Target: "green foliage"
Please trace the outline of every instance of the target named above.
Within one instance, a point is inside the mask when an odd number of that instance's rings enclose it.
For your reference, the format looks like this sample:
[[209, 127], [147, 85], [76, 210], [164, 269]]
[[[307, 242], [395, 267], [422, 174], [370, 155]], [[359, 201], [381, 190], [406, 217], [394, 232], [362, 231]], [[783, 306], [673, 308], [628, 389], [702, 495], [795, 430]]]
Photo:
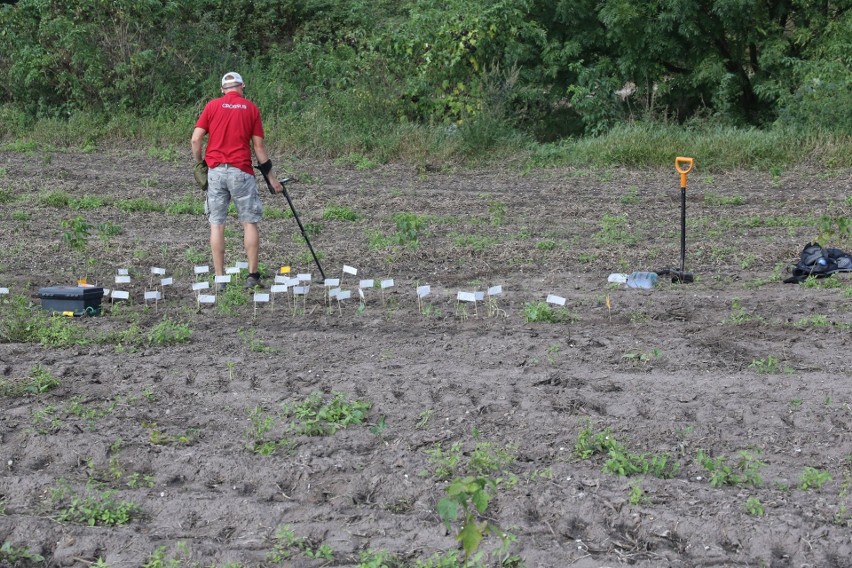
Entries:
[[393, 219], [397, 228], [397, 232], [394, 238], [396, 244], [403, 245], [410, 245], [415, 246], [425, 223], [425, 219], [417, 214], [406, 212], [402, 212], [394, 215]]
[[121, 210], [129, 213], [138, 212], [144, 213], [161, 212], [165, 211], [165, 207], [147, 198], [142, 197], [136, 198], [122, 200], [115, 201], [115, 206]]
[[61, 227], [65, 230], [62, 236], [62, 240], [73, 250], [77, 251], [81, 251], [85, 249], [87, 244], [87, 240], [91, 233], [92, 227], [83, 217], [79, 216], [71, 220], [65, 220], [61, 221]]
[[595, 433], [591, 424], [589, 424], [580, 431], [575, 447], [575, 454], [582, 459], [588, 459], [597, 454], [606, 454], [613, 450], [618, 451], [623, 450], [623, 446], [614, 438], [610, 429], [608, 428], [600, 432]]
[[751, 496], [745, 501], [744, 507], [747, 513], [752, 516], [758, 517], [762, 517], [765, 513], [763, 505], [757, 497]]
[[26, 546], [15, 547], [10, 541], [4, 541], [0, 549], [0, 565], [13, 567], [18, 566], [28, 566], [43, 563], [45, 559], [40, 555], [32, 551]]
[[[203, 200], [194, 195], [190, 195], [188, 194], [176, 200], [174, 200], [168, 203], [165, 208], [165, 212], [170, 215], [202, 215], [204, 212], [204, 204]], [[264, 213], [266, 217], [266, 211]]]
[[71, 522], [95, 526], [114, 526], [128, 524], [140, 511], [139, 506], [131, 501], [124, 501], [116, 499], [113, 491], [96, 492], [91, 494], [74, 494], [67, 485], [61, 484], [51, 490], [51, 497], [57, 509], [56, 521], [61, 522]]
[[40, 365], [36, 365], [26, 379], [9, 381], [4, 380], [0, 380], [0, 396], [18, 397], [28, 394], [43, 394], [61, 385], [61, 382], [46, 369]]
[[570, 323], [576, 321], [577, 318], [570, 313], [565, 307], [555, 308], [544, 301], [536, 301], [534, 302], [527, 302], [524, 307], [523, 313], [525, 321], [529, 323], [539, 322], [552, 323]]
[[735, 465], [728, 464], [726, 456], [712, 458], [702, 450], [698, 450], [696, 457], [696, 461], [710, 473], [710, 485], [716, 489], [728, 485], [739, 485], [748, 484], [756, 487], [762, 485], [763, 481], [759, 471], [765, 464], [761, 462], [749, 451], [739, 451], [739, 459]]
[[76, 345], [88, 345], [91, 341], [83, 329], [71, 318], [50, 315], [39, 307], [33, 305], [25, 296], [14, 296], [11, 300], [10, 305], [0, 313], [0, 341], [14, 343], [37, 343], [49, 347], [66, 347]]
[[192, 332], [188, 324], [182, 324], [176, 323], [166, 317], [150, 331], [147, 338], [149, 344], [159, 346], [170, 345], [188, 342], [192, 334]]
[[477, 551], [484, 537], [490, 534], [499, 537], [502, 542], [498, 553], [505, 553], [513, 538], [487, 518], [485, 514], [489, 504], [496, 495], [499, 481], [485, 476], [468, 476], [453, 479], [446, 488], [447, 497], [440, 499], [437, 505], [437, 511], [447, 530], [451, 530], [454, 523], [459, 523], [456, 539], [463, 546], [465, 563]]
[[322, 543], [318, 545], [314, 544], [306, 538], [298, 536], [289, 525], [282, 525], [277, 528], [273, 538], [273, 549], [268, 553], [267, 558], [270, 562], [277, 563], [281, 563], [291, 558], [296, 554], [300, 554], [309, 559], [323, 560], [330, 563], [334, 558], [334, 554], [333, 550], [329, 545]]
[[802, 473], [799, 486], [801, 490], [806, 491], [812, 489], [821, 489], [824, 484], [832, 480], [831, 474], [827, 471], [821, 470], [808, 466], [807, 466]]
[[332, 398], [328, 402], [324, 400], [322, 393], [315, 392], [292, 408], [292, 414], [295, 419], [294, 430], [301, 434], [312, 436], [321, 436], [332, 435], [338, 430], [352, 425], [364, 423], [372, 404], [365, 401], [349, 401], [344, 393], [337, 392], [332, 394]]
[[334, 220], [345, 221], [357, 221], [359, 217], [355, 211], [348, 207], [342, 206], [327, 206], [323, 212], [322, 219], [328, 221]]

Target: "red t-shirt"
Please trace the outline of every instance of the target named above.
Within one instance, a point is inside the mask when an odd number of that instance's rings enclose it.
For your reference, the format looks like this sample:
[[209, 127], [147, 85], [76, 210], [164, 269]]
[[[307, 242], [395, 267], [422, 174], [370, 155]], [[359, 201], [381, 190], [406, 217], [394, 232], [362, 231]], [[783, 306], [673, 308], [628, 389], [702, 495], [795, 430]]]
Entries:
[[251, 160], [251, 136], [265, 137], [258, 107], [234, 90], [221, 97], [207, 103], [195, 126], [205, 130], [209, 136], [204, 160], [210, 168], [226, 163], [234, 166], [247, 173], [254, 175]]

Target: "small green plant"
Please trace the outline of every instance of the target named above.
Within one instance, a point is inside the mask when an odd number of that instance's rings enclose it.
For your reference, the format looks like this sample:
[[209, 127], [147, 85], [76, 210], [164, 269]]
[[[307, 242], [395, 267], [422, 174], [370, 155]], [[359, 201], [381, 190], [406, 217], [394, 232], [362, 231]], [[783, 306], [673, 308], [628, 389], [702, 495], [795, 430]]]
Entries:
[[0, 396], [18, 397], [28, 394], [43, 394], [61, 385], [59, 380], [55, 377], [45, 368], [40, 365], [36, 365], [26, 379], [14, 381], [6, 381], [0, 380]]
[[529, 323], [541, 322], [552, 323], [569, 323], [577, 321], [577, 318], [570, 313], [565, 307], [555, 308], [543, 301], [527, 302], [524, 306], [523, 314], [525, 321]]
[[12, 216], [13, 220], [24, 222], [31, 220], [31, 214], [26, 211], [13, 211]]
[[715, 488], [731, 485], [739, 485], [748, 484], [756, 487], [762, 485], [763, 481], [759, 471], [765, 464], [756, 459], [754, 455], [747, 451], [739, 451], [740, 458], [734, 466], [727, 464], [727, 458], [723, 456], [712, 458], [702, 450], [698, 450], [696, 459], [710, 474], [710, 485]]
[[277, 528], [273, 538], [273, 548], [267, 556], [267, 560], [274, 563], [281, 563], [291, 558], [296, 554], [300, 554], [310, 559], [323, 560], [330, 563], [334, 558], [334, 551], [328, 544], [322, 543], [317, 545], [312, 543], [306, 538], [297, 535], [289, 525], [282, 525]]
[[59, 208], [68, 208], [72, 197], [67, 192], [61, 191], [52, 191], [41, 195], [40, 195], [38, 199], [39, 204], [50, 207]]
[[818, 219], [817, 224], [818, 234], [817, 241], [825, 246], [831, 243], [840, 243], [852, 237], [852, 217], [845, 216], [833, 217], [827, 215], [823, 215]]
[[432, 475], [439, 480], [447, 480], [456, 475], [459, 466], [462, 458], [462, 446], [461, 442], [454, 442], [449, 448], [445, 450], [441, 442], [436, 442], [431, 448], [427, 449], [425, 453], [429, 456], [429, 460], [433, 468]]
[[188, 324], [182, 324], [176, 323], [166, 317], [148, 333], [147, 340], [148, 344], [158, 346], [171, 345], [188, 342], [192, 334]]
[[[332, 400], [325, 401], [321, 393], [315, 391], [303, 401], [292, 408], [292, 415], [296, 418], [292, 428], [298, 433], [311, 436], [325, 436], [334, 434], [338, 430], [352, 425], [364, 423], [372, 404], [365, 401], [349, 401], [345, 394], [338, 392], [332, 393]], [[291, 414], [289, 407], [285, 414]]]
[[544, 251], [551, 251], [556, 249], [557, 243], [552, 239], [545, 239], [536, 243], [536, 249]]
[[97, 226], [98, 233], [101, 240], [107, 240], [112, 237], [120, 235], [124, 232], [124, 229], [119, 225], [110, 221], [105, 221], [107, 222], [102, 223]]
[[[168, 203], [165, 208], [165, 213], [169, 215], [204, 215], [204, 201], [193, 195], [189, 194]], [[264, 217], [266, 217], [266, 211], [264, 211]]]
[[590, 423], [579, 432], [574, 451], [580, 459], [588, 459], [597, 454], [605, 454], [611, 451], [623, 451], [623, 446], [614, 437], [609, 428], [596, 433]]
[[832, 476], [829, 472], [806, 466], [802, 474], [800, 480], [799, 488], [804, 491], [812, 489], [820, 490], [824, 484], [832, 480]]
[[747, 202], [744, 197], [738, 195], [730, 196], [724, 196], [711, 193], [707, 193], [704, 197], [704, 204], [711, 206], [736, 206], [743, 205]]
[[13, 545], [10, 541], [5, 541], [0, 548], [0, 565], [13, 567], [20, 566], [28, 566], [43, 563], [45, 559], [40, 555], [32, 551], [26, 546], [22, 546], [18, 547]]
[[348, 207], [342, 206], [327, 206], [323, 212], [322, 219], [328, 221], [348, 221], [352, 222], [357, 221], [359, 217], [355, 211]]
[[487, 199], [488, 206], [488, 210], [490, 217], [490, 224], [493, 226], [500, 226], [504, 224], [506, 215], [506, 204], [498, 199], [494, 198], [489, 194], [485, 194], [481, 197]]
[[397, 232], [392, 238], [393, 242], [398, 245], [416, 247], [425, 223], [425, 219], [419, 215], [409, 212], [402, 212], [394, 215], [393, 218], [396, 226]]
[[793, 370], [788, 367], [782, 367], [780, 360], [776, 357], [770, 355], [763, 359], [754, 359], [748, 367], [760, 374], [778, 374], [783, 372], [788, 373]]
[[601, 220], [601, 230], [594, 236], [599, 245], [605, 245], [624, 244], [630, 246], [634, 245], [637, 241], [637, 237], [631, 234], [627, 228], [627, 216], [616, 216], [604, 214]]
[[484, 537], [489, 534], [499, 537], [506, 548], [511, 541], [510, 536], [496, 525], [484, 516], [489, 504], [496, 494], [499, 482], [488, 477], [480, 476], [469, 476], [455, 479], [449, 484], [446, 490], [447, 496], [438, 502], [437, 509], [439, 515], [448, 530], [452, 530], [453, 523], [460, 522], [460, 527], [456, 535], [456, 540], [461, 543], [464, 553], [464, 560], [469, 559], [477, 550]]
[[662, 359], [662, 352], [659, 348], [655, 348], [650, 351], [643, 352], [638, 350], [630, 351], [621, 356], [625, 359], [646, 364], [652, 361]]
[[65, 230], [62, 236], [63, 242], [69, 246], [72, 250], [79, 251], [85, 250], [87, 244], [87, 240], [91, 233], [92, 227], [83, 217], [79, 216], [70, 220], [65, 220], [61, 221], [61, 226]]
[[142, 213], [163, 212], [166, 208], [158, 203], [148, 198], [142, 197], [123, 200], [119, 200], [115, 202], [115, 206], [121, 210], [130, 213]]
[[70, 199], [68, 203], [69, 208], [76, 210], [91, 209], [97, 209], [104, 206], [107, 202], [104, 198], [96, 196], [82, 196], [82, 197]]
[[109, 491], [89, 493], [75, 494], [65, 483], [60, 483], [51, 490], [51, 497], [57, 509], [56, 521], [61, 522], [71, 522], [94, 526], [115, 526], [127, 524], [140, 512], [139, 506], [131, 501], [121, 501], [114, 498], [114, 491]]
[[631, 505], [635, 506], [640, 505], [646, 503], [648, 499], [644, 491], [641, 486], [639, 482], [629, 485], [628, 496], [628, 501]]
[[809, 289], [834, 289], [841, 288], [843, 285], [839, 278], [833, 275], [827, 277], [821, 278], [814, 276], [810, 276], [803, 281], [800, 285], [801, 287]]
[[639, 201], [638, 188], [635, 186], [631, 186], [628, 190], [625, 195], [620, 198], [620, 203], [627, 205], [635, 204]]
[[620, 448], [609, 450], [608, 457], [603, 467], [603, 471], [615, 475], [626, 477], [638, 475], [649, 475], [660, 478], [669, 479], [675, 476], [679, 470], [679, 466], [668, 453], [650, 455], [632, 453]]
[[751, 496], [746, 501], [744, 507], [747, 513], [752, 516], [758, 517], [762, 517], [765, 513], [763, 505], [757, 497]]

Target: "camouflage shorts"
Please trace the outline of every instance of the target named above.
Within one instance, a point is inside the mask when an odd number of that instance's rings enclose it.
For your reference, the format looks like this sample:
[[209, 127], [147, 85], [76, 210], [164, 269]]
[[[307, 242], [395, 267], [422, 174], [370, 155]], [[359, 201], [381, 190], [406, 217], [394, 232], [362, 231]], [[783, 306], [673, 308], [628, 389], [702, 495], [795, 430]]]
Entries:
[[211, 224], [220, 225], [226, 222], [230, 200], [234, 201], [239, 222], [258, 223], [262, 217], [262, 206], [259, 196], [255, 177], [233, 166], [222, 164], [208, 171], [208, 187], [205, 211]]

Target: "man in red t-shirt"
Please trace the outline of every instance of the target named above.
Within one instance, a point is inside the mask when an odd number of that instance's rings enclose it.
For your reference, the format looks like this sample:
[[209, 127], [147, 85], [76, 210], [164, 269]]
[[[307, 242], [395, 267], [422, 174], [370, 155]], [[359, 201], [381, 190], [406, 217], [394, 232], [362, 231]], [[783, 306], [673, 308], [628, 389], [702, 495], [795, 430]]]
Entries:
[[[191, 139], [191, 150], [196, 163], [196, 179], [207, 194], [205, 209], [210, 225], [210, 242], [216, 275], [224, 275], [224, 257], [225, 245], [224, 230], [229, 204], [233, 199], [244, 233], [244, 247], [248, 259], [249, 273], [245, 284], [247, 289], [261, 285], [258, 263], [259, 251], [259, 234], [257, 224], [263, 215], [251, 158], [251, 149], [253, 149], [262, 173], [266, 175], [277, 194], [283, 192], [283, 187], [271, 171], [272, 166], [264, 142], [264, 132], [258, 107], [244, 97], [245, 84], [239, 73], [229, 72], [222, 78], [221, 87], [223, 96], [207, 103], [196, 124]], [[203, 138], [209, 134], [206, 152], [202, 156]]]

